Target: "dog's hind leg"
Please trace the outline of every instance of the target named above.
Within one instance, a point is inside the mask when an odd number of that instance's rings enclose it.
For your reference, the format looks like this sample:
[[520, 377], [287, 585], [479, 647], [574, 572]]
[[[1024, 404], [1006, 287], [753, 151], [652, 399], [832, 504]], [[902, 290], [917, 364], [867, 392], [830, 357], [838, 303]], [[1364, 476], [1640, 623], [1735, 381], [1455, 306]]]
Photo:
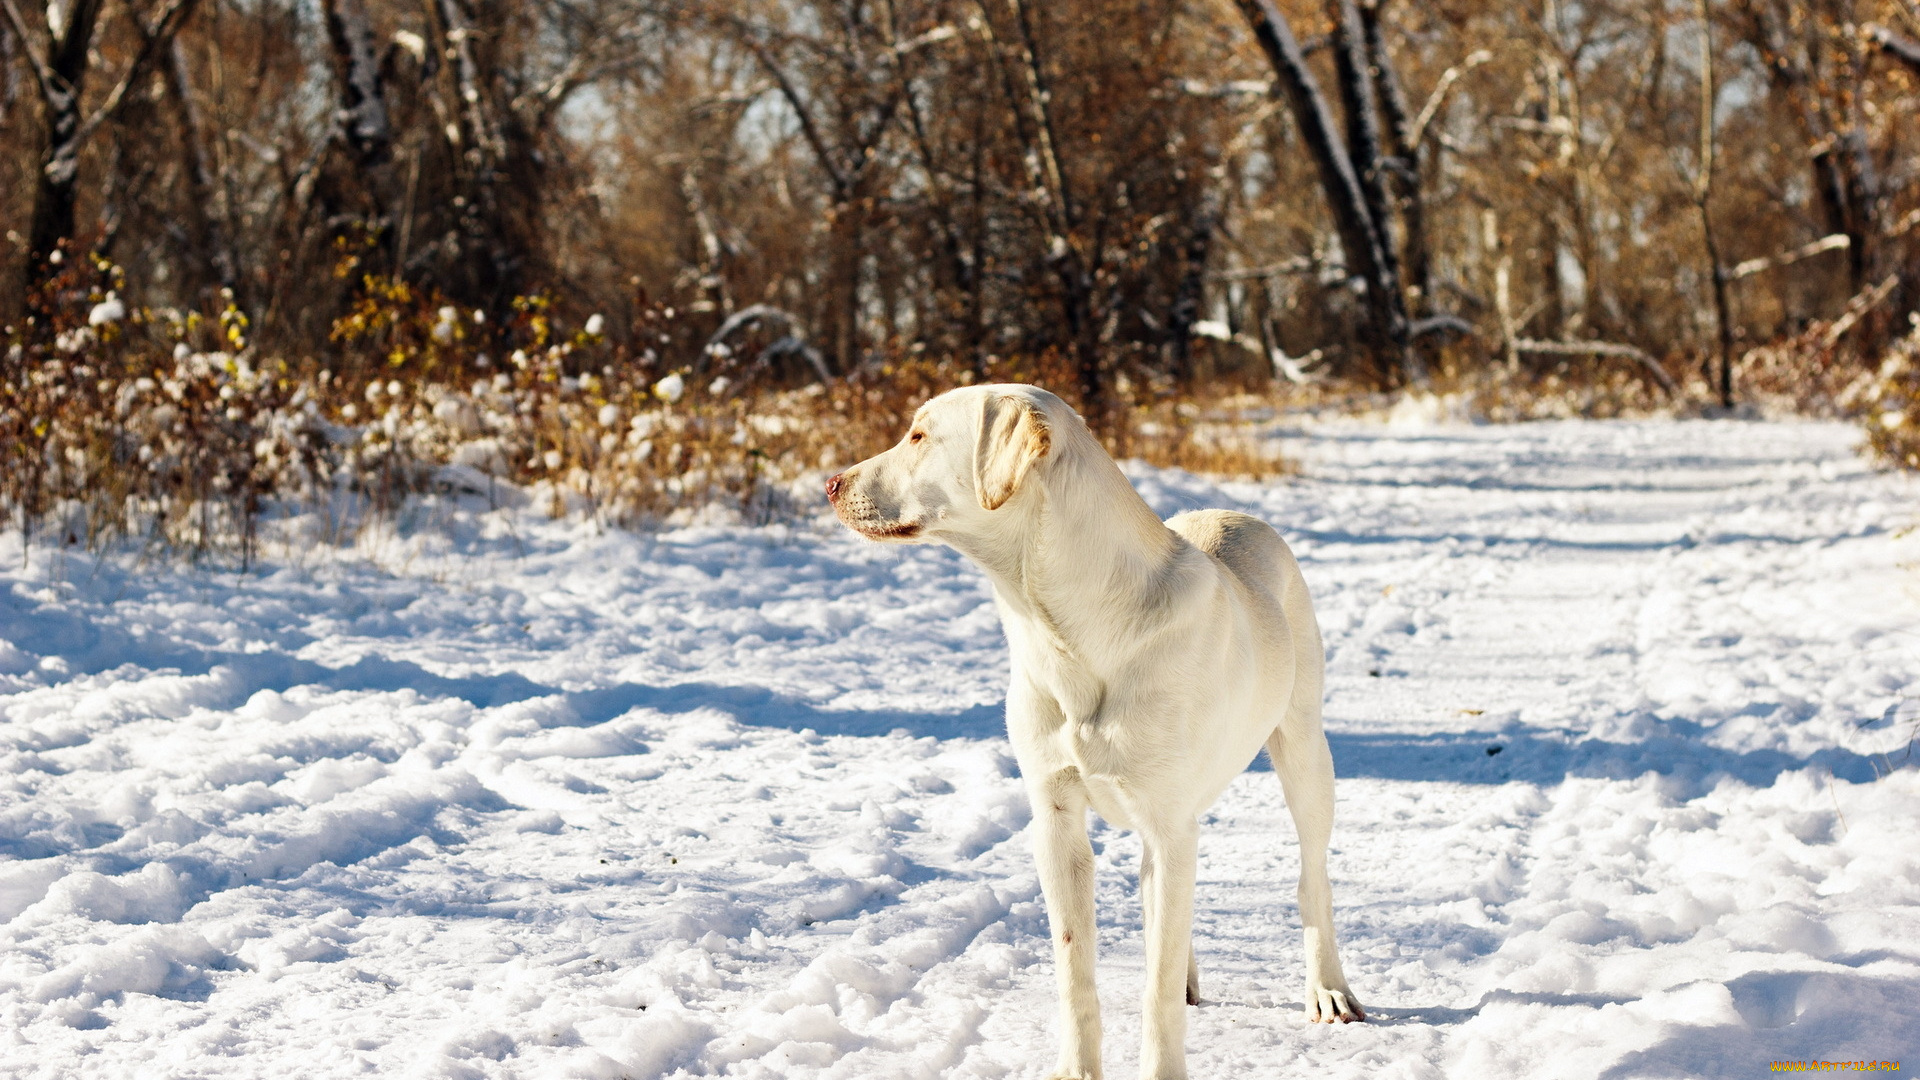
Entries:
[[1141, 891], [1146, 943], [1146, 977], [1143, 998], [1143, 1040], [1140, 1075], [1151, 1080], [1183, 1080], [1186, 1076], [1184, 1042], [1186, 1026], [1185, 1007], [1196, 984], [1192, 946], [1192, 909], [1196, 864], [1198, 823], [1190, 819], [1182, 821], [1142, 823], [1143, 857], [1141, 875]]
[[1304, 930], [1306, 969], [1306, 1013], [1309, 1021], [1344, 1022], [1365, 1019], [1365, 1013], [1345, 981], [1336, 946], [1327, 863], [1334, 809], [1333, 762], [1326, 738], [1316, 724], [1312, 730], [1288, 738], [1283, 727], [1269, 736], [1267, 747], [1296, 827], [1300, 848], [1299, 910]]
[[1032, 833], [1038, 870], [1052, 933], [1062, 1025], [1059, 1064], [1049, 1080], [1098, 1080], [1101, 1074], [1101, 1024], [1094, 975], [1096, 932], [1094, 897], [1095, 863], [1086, 828], [1087, 796], [1078, 769], [1069, 768], [1053, 775], [1033, 778], [1028, 788], [1033, 811]]

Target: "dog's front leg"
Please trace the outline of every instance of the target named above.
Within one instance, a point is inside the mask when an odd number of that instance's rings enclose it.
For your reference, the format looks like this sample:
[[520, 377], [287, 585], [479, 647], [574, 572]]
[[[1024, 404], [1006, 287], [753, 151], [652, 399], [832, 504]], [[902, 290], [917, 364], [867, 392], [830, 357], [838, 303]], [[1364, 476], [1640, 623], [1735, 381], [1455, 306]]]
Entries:
[[1187, 1075], [1184, 1056], [1185, 1010], [1193, 967], [1191, 931], [1198, 825], [1193, 819], [1142, 824], [1143, 851], [1141, 889], [1146, 941], [1146, 978], [1143, 1003], [1142, 1077], [1148, 1080], [1183, 1080]]
[[1094, 975], [1096, 935], [1094, 899], [1094, 859], [1086, 827], [1087, 798], [1078, 770], [1070, 768], [1036, 779], [1029, 788], [1033, 807], [1033, 837], [1039, 874], [1052, 932], [1061, 1014], [1061, 1044], [1059, 1064], [1052, 1080], [1097, 1080], [1101, 1075], [1101, 1027]]

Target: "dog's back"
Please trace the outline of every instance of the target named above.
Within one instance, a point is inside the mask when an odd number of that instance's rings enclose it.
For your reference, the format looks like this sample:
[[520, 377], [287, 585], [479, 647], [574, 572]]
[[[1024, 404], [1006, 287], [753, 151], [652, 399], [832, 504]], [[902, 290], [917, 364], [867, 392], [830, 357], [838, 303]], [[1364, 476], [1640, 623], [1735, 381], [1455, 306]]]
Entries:
[[1284, 542], [1270, 525], [1256, 517], [1235, 511], [1212, 509], [1185, 512], [1167, 520], [1166, 525], [1200, 549], [1218, 557], [1245, 585], [1270, 595], [1278, 604], [1284, 601], [1284, 585], [1278, 573], [1282, 565], [1292, 560]]

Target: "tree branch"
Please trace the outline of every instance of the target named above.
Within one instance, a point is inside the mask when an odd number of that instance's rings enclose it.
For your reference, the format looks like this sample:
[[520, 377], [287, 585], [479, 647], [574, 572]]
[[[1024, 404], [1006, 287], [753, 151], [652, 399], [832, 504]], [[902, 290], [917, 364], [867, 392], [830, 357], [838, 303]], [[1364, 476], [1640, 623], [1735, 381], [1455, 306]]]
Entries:
[[1736, 265], [1728, 275], [1729, 280], [1739, 280], [1779, 266], [1788, 265], [1830, 250], [1844, 250], [1850, 248], [1851, 238], [1842, 232], [1826, 236], [1794, 249], [1771, 256], [1746, 260]]
[[143, 40], [139, 51], [101, 106], [81, 124], [73, 139], [74, 146], [83, 144], [98, 128], [115, 114], [124, 102], [127, 92], [145, 71], [160, 47], [171, 39], [198, 0], [171, 0], [152, 24], [139, 27]]
[[[1233, 281], [1264, 280], [1276, 277], [1308, 274], [1316, 272], [1318, 265], [1314, 260], [1303, 257], [1295, 257], [1270, 265], [1246, 268], [1236, 268], [1212, 272], [1207, 275], [1209, 279], [1219, 281]], [[1342, 269], [1343, 278], [1346, 272]]]
[[1600, 341], [1547, 341], [1531, 339], [1519, 339], [1512, 342], [1513, 351], [1520, 353], [1576, 356], [1581, 355], [1616, 356], [1634, 360], [1651, 375], [1669, 397], [1677, 396], [1678, 389], [1672, 379], [1650, 354], [1632, 345]]
[[1900, 281], [1901, 276], [1897, 271], [1885, 277], [1882, 281], [1858, 294], [1850, 300], [1846, 310], [1822, 335], [1823, 344], [1829, 348], [1836, 344], [1861, 318], [1886, 298]]
[[834, 185], [836, 202], [850, 197], [850, 182], [821, 135], [809, 109], [801, 97], [798, 90], [765, 46], [749, 28], [740, 25], [738, 29], [747, 47], [775, 81], [800, 123], [803, 136], [810, 145]]
[[1920, 43], [1907, 38], [1884, 26], [1877, 24], [1867, 24], [1863, 29], [1866, 36], [1892, 57], [1903, 62], [1920, 76]]
[[1477, 330], [1471, 322], [1457, 315], [1444, 313], [1418, 319], [1409, 324], [1409, 337], [1415, 339], [1430, 335], [1444, 335], [1449, 334], [1464, 337], [1477, 337]]
[[1442, 75], [1412, 125], [1409, 137], [1410, 144], [1417, 146], [1424, 139], [1427, 129], [1454, 83], [1474, 68], [1493, 59], [1493, 52], [1482, 49], [1469, 54], [1462, 63], [1448, 68]]
[[34, 50], [34, 37], [17, 8], [15, 0], [0, 0], [15, 34], [18, 38], [45, 96], [52, 96], [56, 91], [56, 77], [46, 61]]

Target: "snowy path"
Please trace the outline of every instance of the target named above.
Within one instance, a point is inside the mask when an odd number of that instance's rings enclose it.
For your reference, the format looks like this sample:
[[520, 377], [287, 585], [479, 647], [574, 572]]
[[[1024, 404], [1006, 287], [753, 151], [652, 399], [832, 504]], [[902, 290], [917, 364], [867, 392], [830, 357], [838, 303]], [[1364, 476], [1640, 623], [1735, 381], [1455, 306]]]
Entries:
[[[998, 716], [1006, 662], [984, 586], [951, 552], [863, 547], [828, 525], [604, 536], [547, 521], [461, 518], [459, 554], [435, 531], [386, 552], [387, 571], [339, 559], [243, 578], [0, 554], [0, 1076], [30, 1077], [1040, 1077], [1051, 1060], [1052, 979], [1017, 781]], [[1195, 1077], [1752, 1077], [1776, 1059], [1920, 1059], [1920, 769], [1894, 771], [1920, 712], [1920, 495], [1913, 481], [1869, 472], [1839, 425], [1648, 422], [1416, 430], [1337, 425], [1290, 437], [1304, 477], [1263, 487], [1140, 469], [1134, 479], [1161, 512], [1220, 504], [1261, 512], [1293, 541], [1316, 593], [1330, 652], [1328, 726], [1341, 779], [1333, 873], [1347, 972], [1376, 1021], [1329, 1030], [1302, 1022], [1292, 836], [1274, 779], [1261, 763], [1232, 786], [1203, 829], [1197, 923], [1204, 996], [1188, 1038]], [[1137, 841], [1096, 823], [1109, 1074], [1134, 1075], [1140, 965]]]

